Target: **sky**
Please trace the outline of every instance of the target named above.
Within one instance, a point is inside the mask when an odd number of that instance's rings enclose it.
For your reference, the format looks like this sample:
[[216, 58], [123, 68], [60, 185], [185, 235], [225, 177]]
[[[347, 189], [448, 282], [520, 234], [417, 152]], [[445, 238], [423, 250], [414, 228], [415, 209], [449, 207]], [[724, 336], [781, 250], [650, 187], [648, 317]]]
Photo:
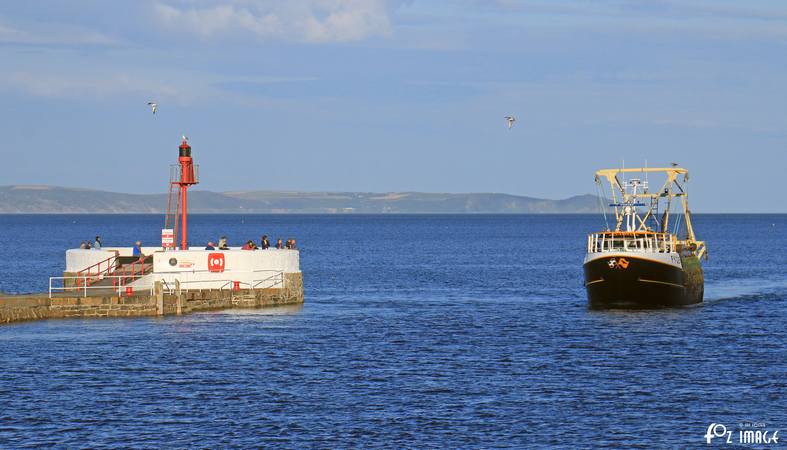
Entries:
[[[787, 1], [672, 0], [231, 0], [35, 0], [0, 4], [0, 185], [43, 184], [137, 193], [165, 192], [169, 165], [176, 163], [181, 134], [188, 135], [201, 175], [200, 189], [219, 191], [274, 190], [389, 192], [495, 192], [556, 199], [594, 192], [593, 171], [606, 167], [664, 166], [676, 161], [691, 171], [690, 204], [695, 212], [787, 212], [782, 183], [787, 167]], [[505, 123], [507, 114], [518, 118], [511, 131]], [[152, 99], [160, 105], [154, 116], [146, 103]]]

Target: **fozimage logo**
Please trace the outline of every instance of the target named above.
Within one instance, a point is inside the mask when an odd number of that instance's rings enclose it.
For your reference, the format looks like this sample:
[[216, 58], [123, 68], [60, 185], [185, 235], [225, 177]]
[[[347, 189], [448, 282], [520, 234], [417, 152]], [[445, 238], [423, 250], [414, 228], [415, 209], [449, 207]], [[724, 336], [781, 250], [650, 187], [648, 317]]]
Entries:
[[731, 438], [732, 432], [727, 430], [726, 426], [722, 424], [712, 423], [709, 426], [705, 435], [706, 443], [709, 444], [712, 442], [714, 438], [726, 438], [726, 443], [732, 443]]
[[717, 423], [711, 423], [708, 427], [705, 436], [706, 444], [714, 443], [714, 439], [721, 439], [723, 443], [730, 444], [778, 444], [779, 438], [778, 434], [780, 430], [770, 430], [764, 429], [765, 424], [760, 423], [754, 424], [744, 424], [749, 426], [745, 428], [743, 423], [735, 434], [723, 424]]

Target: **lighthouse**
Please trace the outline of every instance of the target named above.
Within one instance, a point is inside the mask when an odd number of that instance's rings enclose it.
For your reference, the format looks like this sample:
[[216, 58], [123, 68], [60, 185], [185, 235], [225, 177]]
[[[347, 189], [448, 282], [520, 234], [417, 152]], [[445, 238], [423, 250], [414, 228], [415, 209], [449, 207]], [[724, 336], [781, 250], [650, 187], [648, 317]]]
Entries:
[[187, 229], [187, 191], [189, 187], [198, 183], [195, 177], [195, 168], [191, 154], [191, 146], [188, 144], [186, 136], [183, 136], [183, 140], [179, 148], [179, 154], [180, 178], [177, 183], [179, 187], [180, 194], [181, 216], [181, 250], [188, 250]]
[[183, 136], [182, 141], [179, 148], [178, 164], [170, 166], [170, 191], [165, 228], [162, 233], [163, 241], [171, 239], [171, 244], [174, 248], [174, 243], [180, 236], [180, 250], [188, 250], [188, 188], [198, 183], [199, 166], [193, 163], [192, 150], [187, 137]]

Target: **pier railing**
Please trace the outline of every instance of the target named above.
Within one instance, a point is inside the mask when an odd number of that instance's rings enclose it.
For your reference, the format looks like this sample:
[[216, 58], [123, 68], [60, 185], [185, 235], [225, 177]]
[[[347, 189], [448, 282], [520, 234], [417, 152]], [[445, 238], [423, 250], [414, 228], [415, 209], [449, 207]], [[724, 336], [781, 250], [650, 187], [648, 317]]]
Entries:
[[[197, 289], [213, 290], [234, 289], [236, 285], [240, 286], [244, 286], [244, 289], [262, 289], [281, 288], [284, 284], [284, 272], [279, 270], [262, 270], [227, 272], [222, 274], [231, 278], [212, 278], [216, 274], [208, 271], [180, 272], [156, 272], [154, 275], [159, 279], [163, 280], [176, 278], [185, 274], [192, 279], [178, 279], [181, 286], [201, 286]], [[209, 276], [210, 278], [199, 278], [200, 274]]]
[[135, 284], [134, 286], [123, 284], [130, 278], [126, 275], [109, 275], [107, 276], [102, 276], [101, 281], [106, 280], [112, 283], [107, 285], [103, 284], [97, 284], [95, 277], [84, 276], [52, 277], [49, 278], [49, 299], [56, 295], [69, 296], [88, 297], [92, 296], [121, 295], [124, 293], [131, 295], [136, 292], [152, 292], [153, 288], [153, 284], [145, 285], [139, 285]]
[[669, 233], [645, 232], [603, 232], [588, 235], [588, 241], [587, 243], [588, 253], [637, 251], [641, 252], [664, 253], [671, 253], [676, 251], [678, 242], [675, 236]]
[[117, 267], [118, 255], [113, 255], [88, 267], [77, 272], [75, 282], [76, 287], [81, 287], [82, 282], [86, 285], [99, 281], [105, 277], [110, 275]]
[[153, 267], [152, 261], [150, 256], [144, 259], [136, 259], [123, 265], [122, 260], [117, 254], [94, 264], [77, 272], [75, 277], [65, 277], [73, 280], [75, 288], [89, 287], [98, 283], [102, 284], [98, 287], [106, 287], [106, 283], [101, 283], [103, 280], [112, 280], [113, 287], [123, 286], [138, 279], [151, 272]]
[[[56, 296], [75, 296], [80, 297], [103, 296], [130, 296], [143, 293], [153, 295], [156, 281], [161, 281], [164, 292], [172, 295], [179, 289], [188, 290], [190, 286], [199, 286], [192, 289], [207, 290], [270, 289], [279, 289], [284, 287], [284, 272], [275, 270], [257, 270], [240, 272], [224, 273], [232, 278], [224, 277], [217, 279], [203, 279], [169, 280], [159, 275], [183, 275], [183, 272], [155, 273], [156, 277], [136, 278], [130, 284], [128, 275], [112, 275], [101, 278], [113, 282], [105, 285], [90, 284], [87, 276], [49, 277], [49, 298]], [[188, 275], [203, 273], [211, 273], [206, 271], [187, 272]]]

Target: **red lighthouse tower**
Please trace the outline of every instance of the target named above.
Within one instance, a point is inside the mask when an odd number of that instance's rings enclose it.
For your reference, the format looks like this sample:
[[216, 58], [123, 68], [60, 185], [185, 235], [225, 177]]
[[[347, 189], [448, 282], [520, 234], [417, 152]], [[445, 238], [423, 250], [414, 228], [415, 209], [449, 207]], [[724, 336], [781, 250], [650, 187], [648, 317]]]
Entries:
[[[187, 137], [183, 135], [183, 139], [179, 149], [179, 156], [178, 160], [179, 164], [171, 166], [170, 175], [170, 192], [166, 228], [174, 224], [174, 239], [177, 243], [177, 237], [180, 236], [181, 250], [188, 250], [187, 229], [187, 191], [189, 187], [198, 183], [198, 172], [199, 166], [193, 164], [193, 160], [191, 154], [191, 147], [188, 143]], [[177, 185], [178, 193], [175, 210], [172, 211], [173, 198], [174, 190]], [[178, 223], [178, 215], [180, 215], [180, 223]]]

